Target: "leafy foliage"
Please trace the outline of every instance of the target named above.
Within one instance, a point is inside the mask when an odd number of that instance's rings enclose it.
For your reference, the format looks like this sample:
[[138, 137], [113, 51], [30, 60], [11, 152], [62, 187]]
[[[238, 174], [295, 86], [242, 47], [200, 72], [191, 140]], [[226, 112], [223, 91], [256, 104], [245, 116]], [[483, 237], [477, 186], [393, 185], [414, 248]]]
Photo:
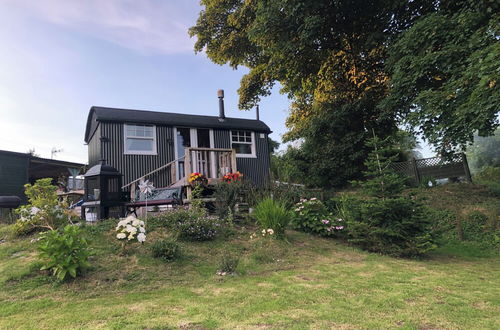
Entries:
[[392, 148], [390, 139], [380, 140], [373, 132], [374, 136], [368, 143], [372, 150], [365, 164], [367, 168], [366, 174], [366, 181], [359, 183], [363, 191], [372, 198], [361, 200], [357, 200], [345, 198], [340, 205], [339, 210], [342, 218], [347, 220], [349, 241], [369, 251], [404, 257], [414, 257], [423, 255], [436, 247], [435, 238], [431, 233], [431, 223], [421, 203], [414, 198], [399, 196], [404, 187], [404, 179], [392, 171], [389, 165], [394, 156], [390, 156]]
[[257, 204], [252, 215], [256, 218], [262, 229], [266, 230], [271, 228], [275, 237], [280, 238], [284, 237], [285, 230], [292, 216], [291, 212], [286, 208], [285, 204], [279, 201], [274, 200], [270, 198], [266, 198]]
[[393, 141], [391, 137], [386, 138], [382, 140], [372, 131], [374, 137], [367, 141], [367, 146], [373, 150], [368, 156], [365, 163], [367, 169], [364, 173], [366, 180], [362, 182], [358, 182], [361, 186], [363, 191], [369, 196], [385, 199], [400, 193], [404, 189], [406, 179], [393, 171], [390, 166], [398, 157], [397, 153], [394, 149], [393, 145]]
[[161, 239], [154, 242], [151, 247], [152, 256], [156, 258], [162, 259], [166, 261], [172, 261], [178, 259], [182, 255], [182, 251], [180, 246], [178, 242], [173, 238], [164, 238], [166, 239]]
[[227, 182], [222, 181], [217, 183], [213, 196], [216, 200], [215, 206], [217, 215], [221, 218], [226, 218], [230, 214], [234, 214], [236, 204], [241, 200], [245, 193], [247, 191], [251, 189], [250, 185], [247, 181], [243, 181]]
[[401, 38], [391, 47], [388, 65], [391, 75], [391, 93], [382, 105], [385, 110], [398, 112], [409, 124], [420, 132], [444, 154], [454, 152], [460, 147], [464, 149], [467, 143], [472, 141], [474, 132], [478, 130], [481, 136], [491, 135], [499, 124], [498, 113], [500, 102], [500, 94], [498, 86], [498, 57], [500, 53], [499, 34], [499, 17], [498, 4], [493, 1], [483, 1], [464, 0], [456, 1], [438, 2], [437, 11], [424, 16], [402, 34]]
[[338, 233], [344, 230], [345, 221], [341, 218], [333, 216], [321, 201], [315, 198], [309, 199], [301, 199], [301, 201], [295, 205], [294, 214], [291, 223], [292, 227], [301, 231], [313, 233], [322, 236], [338, 236]]
[[73, 225], [67, 225], [61, 230], [50, 230], [41, 234], [41, 242], [39, 248], [40, 258], [45, 262], [41, 270], [51, 270], [53, 275], [62, 281], [66, 279], [70, 276], [74, 278], [91, 264], [88, 263], [89, 252], [88, 245], [79, 228]]
[[494, 135], [490, 137], [482, 137], [475, 135], [474, 137], [474, 141], [467, 149], [467, 156], [469, 163], [472, 172], [476, 173], [488, 167], [500, 167], [500, 130], [497, 129]]
[[436, 248], [435, 239], [430, 231], [431, 221], [426, 215], [421, 204], [409, 198], [401, 197], [396, 198], [364, 200], [344, 199], [345, 211], [344, 215], [347, 220], [349, 241], [368, 251], [400, 257], [417, 257], [423, 255]]
[[16, 213], [20, 216], [13, 229], [19, 234], [26, 233], [36, 228], [53, 230], [58, 228], [62, 225], [69, 222], [70, 218], [69, 214], [65, 209], [66, 205], [59, 203], [56, 192], [57, 188], [51, 184], [52, 178], [44, 178], [36, 181], [34, 185], [28, 184], [25, 185], [25, 193], [28, 198], [28, 204], [17, 208]]
[[239, 259], [236, 255], [226, 252], [224, 253], [223, 253], [219, 261], [218, 270], [218, 274], [222, 275], [229, 274], [233, 274], [236, 270], [237, 267], [239, 263]]
[[178, 222], [173, 224], [173, 229], [177, 234], [179, 238], [187, 240], [199, 241], [203, 241], [210, 240], [214, 239], [218, 233], [222, 230], [222, 228], [226, 224], [217, 217], [206, 216], [198, 217], [195, 218], [191, 217], [182, 222]]

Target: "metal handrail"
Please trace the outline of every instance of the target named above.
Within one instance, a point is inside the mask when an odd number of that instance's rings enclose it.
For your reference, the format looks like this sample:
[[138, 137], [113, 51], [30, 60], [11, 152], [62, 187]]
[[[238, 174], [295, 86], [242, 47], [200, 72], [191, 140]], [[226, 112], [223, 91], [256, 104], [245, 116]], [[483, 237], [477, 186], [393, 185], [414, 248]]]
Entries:
[[161, 170], [185, 158], [185, 156], [181, 156], [183, 157], [180, 157], [152, 171], [125, 185], [121, 187], [122, 189], [122, 190], [128, 187], [144, 178]]

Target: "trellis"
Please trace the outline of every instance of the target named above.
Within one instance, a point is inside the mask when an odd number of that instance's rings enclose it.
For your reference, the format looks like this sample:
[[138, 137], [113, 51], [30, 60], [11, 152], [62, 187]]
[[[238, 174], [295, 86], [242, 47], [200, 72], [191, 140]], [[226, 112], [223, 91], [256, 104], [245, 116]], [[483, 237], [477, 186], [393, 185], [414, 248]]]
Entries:
[[425, 179], [440, 179], [449, 178], [464, 177], [468, 182], [472, 182], [469, 168], [466, 156], [463, 152], [458, 154], [454, 154], [451, 158], [436, 157], [419, 159], [413, 159], [409, 161], [393, 163], [391, 166], [396, 172], [402, 174], [411, 178], [414, 183], [418, 184]]

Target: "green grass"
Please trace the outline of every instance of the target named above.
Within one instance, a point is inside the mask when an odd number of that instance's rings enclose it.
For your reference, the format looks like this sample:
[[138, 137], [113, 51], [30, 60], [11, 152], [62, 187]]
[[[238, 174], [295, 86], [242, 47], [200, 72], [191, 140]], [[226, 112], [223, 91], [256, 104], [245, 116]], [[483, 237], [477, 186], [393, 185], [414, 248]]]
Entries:
[[[270, 240], [249, 240], [252, 229], [238, 228], [229, 241], [221, 239], [212, 242], [194, 243], [183, 243], [184, 257], [179, 262], [167, 263], [150, 257], [147, 246], [133, 248], [128, 256], [118, 256], [119, 249], [111, 231], [92, 228], [94, 256], [91, 264], [95, 266], [80, 279], [61, 284], [38, 272], [32, 237], [21, 239], [8, 238], [5, 227], [0, 227], [0, 235], [7, 238], [0, 246], [0, 328], [178, 328], [191, 329], [214, 328], [397, 328], [413, 329], [446, 328], [500, 328], [500, 265], [496, 258], [464, 259], [437, 254], [424, 261], [397, 259], [365, 253], [333, 240], [319, 238], [292, 231], [287, 233], [289, 242]], [[224, 251], [231, 251], [241, 257], [236, 276], [215, 276], [218, 260]], [[168, 234], [160, 229], [148, 235], [149, 242]]]

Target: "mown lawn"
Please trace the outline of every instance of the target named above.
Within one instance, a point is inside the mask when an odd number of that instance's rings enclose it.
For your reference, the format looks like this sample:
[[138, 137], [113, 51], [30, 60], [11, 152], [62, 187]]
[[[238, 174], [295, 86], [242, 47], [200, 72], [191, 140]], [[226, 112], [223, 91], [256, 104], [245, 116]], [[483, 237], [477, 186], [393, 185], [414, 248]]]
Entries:
[[[35, 236], [19, 239], [9, 237], [6, 226], [0, 227], [0, 238], [6, 239], [0, 245], [0, 328], [18, 328], [106, 328], [157, 329], [172, 328], [193, 329], [216, 328], [339, 328], [344, 329], [373, 328], [434, 329], [442, 328], [467, 329], [500, 328], [500, 264], [498, 258], [455, 257], [438, 252], [426, 260], [417, 261], [391, 258], [363, 252], [331, 239], [324, 239], [292, 231], [288, 232], [289, 243], [270, 240], [249, 240], [254, 228], [237, 227], [229, 238], [203, 243], [183, 243], [185, 253], [182, 260], [170, 264], [149, 257], [148, 245], [155, 238], [168, 234], [162, 228], [149, 235], [147, 244], [136, 248], [127, 256], [118, 256], [118, 246], [107, 223], [86, 229], [94, 248], [93, 267], [82, 277], [64, 284], [59, 284], [37, 270], [39, 266], [35, 258], [35, 243], [30, 242]], [[223, 277], [215, 275], [220, 255], [228, 251], [241, 257], [237, 275]]]

